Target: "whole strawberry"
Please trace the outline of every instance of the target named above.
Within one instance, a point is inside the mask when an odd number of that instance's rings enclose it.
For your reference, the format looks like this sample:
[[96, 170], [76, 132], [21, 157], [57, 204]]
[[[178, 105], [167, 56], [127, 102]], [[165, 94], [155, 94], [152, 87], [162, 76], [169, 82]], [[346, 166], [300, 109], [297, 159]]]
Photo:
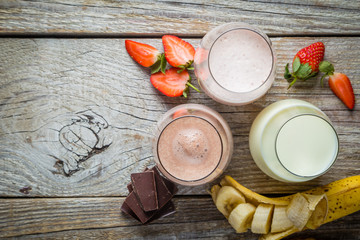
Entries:
[[293, 72], [291, 74], [288, 67], [290, 64], [286, 64], [284, 77], [290, 84], [288, 88], [295, 84], [295, 82], [299, 79], [303, 81], [315, 76], [319, 71], [319, 63], [323, 60], [325, 51], [325, 45], [321, 42], [316, 42], [302, 49], [295, 55], [293, 60], [292, 67]]

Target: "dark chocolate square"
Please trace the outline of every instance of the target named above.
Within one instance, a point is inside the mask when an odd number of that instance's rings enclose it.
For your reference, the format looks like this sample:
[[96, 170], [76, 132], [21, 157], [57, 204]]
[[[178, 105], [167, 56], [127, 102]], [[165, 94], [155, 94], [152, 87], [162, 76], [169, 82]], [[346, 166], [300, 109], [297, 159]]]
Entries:
[[[159, 174], [161, 177], [167, 188], [172, 194], [173, 195], [175, 195], [177, 193], [178, 189], [176, 185], [176, 184], [164, 177]], [[156, 171], [159, 173], [156, 167], [152, 167], [154, 168], [151, 168], [151, 170]]]
[[140, 221], [138, 217], [136, 215], [126, 203], [127, 202], [123, 202], [123, 203], [121, 207], [121, 211], [139, 221]]
[[173, 195], [172, 192], [170, 192], [165, 183], [163, 180], [163, 178], [159, 173], [158, 171], [155, 167], [151, 169], [154, 173], [156, 183], [156, 187], [158, 200], [158, 204], [159, 208], [161, 208], [172, 199]]
[[133, 190], [132, 183], [130, 182], [127, 186], [127, 188], [130, 194]]
[[155, 180], [154, 171], [148, 171], [140, 173], [135, 173], [131, 174], [131, 179], [133, 190], [133, 191], [138, 199], [141, 206], [144, 211], [150, 211], [157, 210], [158, 206], [157, 193]]
[[127, 197], [125, 200], [123, 205], [126, 204], [132, 211], [137, 217], [140, 221], [140, 222], [144, 224], [156, 214], [156, 211], [146, 212], [142, 209], [134, 192], [131, 192]]

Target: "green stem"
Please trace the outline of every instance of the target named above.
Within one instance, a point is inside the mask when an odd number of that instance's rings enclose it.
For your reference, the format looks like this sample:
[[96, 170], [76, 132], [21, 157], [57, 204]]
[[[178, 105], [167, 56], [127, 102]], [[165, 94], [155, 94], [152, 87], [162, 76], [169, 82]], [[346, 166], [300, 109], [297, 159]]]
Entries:
[[293, 81], [289, 84], [288, 89], [292, 88], [290, 87], [294, 85], [297, 80], [296, 76]]
[[194, 86], [189, 82], [186, 83], [186, 84], [195, 90], [200, 93], [200, 90]]
[[323, 87], [324, 86], [323, 81], [326, 76], [328, 76], [328, 74], [324, 74], [321, 78], [320, 82], [321, 80], [321, 87]]

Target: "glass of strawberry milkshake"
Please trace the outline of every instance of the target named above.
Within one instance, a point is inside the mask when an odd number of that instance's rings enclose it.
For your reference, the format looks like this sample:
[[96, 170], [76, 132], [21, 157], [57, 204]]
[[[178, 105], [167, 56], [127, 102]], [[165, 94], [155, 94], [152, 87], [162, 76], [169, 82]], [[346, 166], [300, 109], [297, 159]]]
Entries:
[[193, 186], [208, 183], [221, 175], [229, 163], [233, 152], [233, 140], [231, 131], [227, 123], [219, 113], [203, 105], [195, 104], [183, 104], [173, 108], [166, 112], [158, 122], [153, 145], [153, 152], [156, 164], [161, 173], [170, 180], [181, 185]]
[[217, 27], [206, 34], [202, 40], [200, 46], [196, 51], [194, 61], [195, 73], [204, 92], [216, 101], [224, 104], [233, 105], [242, 105], [250, 103], [263, 96], [270, 88], [275, 78], [276, 58], [270, 39], [259, 29], [243, 23], [229, 23]]

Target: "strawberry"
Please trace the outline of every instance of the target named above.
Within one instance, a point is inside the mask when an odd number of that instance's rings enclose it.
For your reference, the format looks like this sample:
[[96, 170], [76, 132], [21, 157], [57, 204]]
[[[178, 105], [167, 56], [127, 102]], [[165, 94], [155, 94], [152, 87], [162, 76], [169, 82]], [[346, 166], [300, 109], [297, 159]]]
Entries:
[[198, 89], [193, 86], [190, 82], [191, 78], [187, 70], [185, 69], [181, 72], [179, 74], [179, 68], [171, 68], [167, 70], [166, 69], [165, 74], [159, 72], [151, 75], [150, 80], [153, 86], [161, 92], [167, 96], [173, 97], [177, 97], [182, 95], [187, 98], [188, 89], [188, 85], [189, 86], [193, 88], [197, 91], [199, 91]]
[[325, 45], [321, 42], [316, 42], [300, 50], [294, 57], [292, 67], [293, 72], [290, 74], [288, 67], [289, 64], [286, 64], [284, 78], [290, 83], [289, 88], [299, 79], [304, 81], [318, 74], [319, 68], [319, 63], [323, 60], [325, 51]]
[[346, 75], [342, 73], [334, 72], [334, 68], [332, 64], [328, 61], [324, 61], [320, 63], [319, 69], [320, 71], [325, 73], [321, 80], [322, 83], [324, 81], [323, 80], [326, 76], [330, 76], [329, 77], [328, 83], [330, 88], [333, 92], [348, 108], [352, 110], [354, 108], [355, 102], [355, 98], [353, 90], [351, 83], [349, 79]]
[[125, 46], [128, 53], [136, 62], [145, 67], [150, 67], [151, 69], [151, 73], [155, 73], [161, 70], [164, 74], [165, 71], [166, 65], [165, 57], [164, 54], [160, 53], [159, 50], [147, 44], [137, 42], [130, 40], [125, 40]]
[[169, 64], [174, 67], [180, 68], [179, 72], [183, 70], [184, 69], [193, 70], [192, 64], [194, 60], [195, 50], [193, 46], [189, 43], [175, 36], [171, 35], [165, 35], [162, 37], [163, 47], [164, 45], [165, 57], [166, 59]]

